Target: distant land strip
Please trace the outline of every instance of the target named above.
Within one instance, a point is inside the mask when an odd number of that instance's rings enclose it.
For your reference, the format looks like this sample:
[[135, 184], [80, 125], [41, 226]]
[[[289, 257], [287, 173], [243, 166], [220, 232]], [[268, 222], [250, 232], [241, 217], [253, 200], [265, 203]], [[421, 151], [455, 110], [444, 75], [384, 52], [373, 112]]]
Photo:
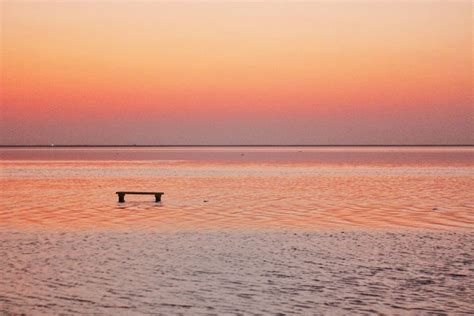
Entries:
[[203, 147], [474, 147], [474, 144], [397, 144], [340, 144], [324, 145], [318, 144], [314, 145], [302, 144], [282, 144], [276, 145], [270, 144], [248, 145], [244, 144], [234, 145], [205, 145], [201, 144], [193, 145], [175, 145], [171, 144], [163, 145], [137, 145], [139, 144], [125, 145], [110, 144], [104, 145], [81, 145], [77, 144], [67, 145], [62, 144], [60, 145], [52, 144], [48, 145], [44, 144], [38, 144], [34, 145], [0, 145], [0, 148], [168, 148], [187, 147], [191, 148], [196, 147], [196, 148]]

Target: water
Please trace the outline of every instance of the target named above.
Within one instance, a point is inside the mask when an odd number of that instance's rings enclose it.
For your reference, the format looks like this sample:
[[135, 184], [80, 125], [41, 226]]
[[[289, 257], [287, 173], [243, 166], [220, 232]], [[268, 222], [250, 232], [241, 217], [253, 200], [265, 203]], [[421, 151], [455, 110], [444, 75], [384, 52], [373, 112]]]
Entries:
[[[474, 149], [468, 147], [422, 148], [394, 148], [235, 147], [231, 148], [83, 148], [1, 149], [0, 238], [0, 313], [54, 314], [59, 313], [113, 314], [120, 313], [206, 314], [211, 313], [335, 313], [472, 312], [474, 261]], [[154, 196], [126, 196], [126, 204], [118, 203], [115, 191], [164, 191], [163, 203], [154, 203]]]
[[[431, 229], [472, 228], [474, 175], [473, 160], [474, 150], [454, 148], [396, 148], [190, 148], [126, 149], [3, 149], [1, 162], [2, 182], [0, 221], [6, 227], [71, 228], [86, 228], [103, 227], [170, 230], [195, 229], [293, 229], [316, 230], [331, 228], [362, 227], [371, 228], [427, 228]], [[117, 204], [116, 191], [164, 191], [163, 204], [155, 204], [152, 196], [126, 196], [127, 204]]]

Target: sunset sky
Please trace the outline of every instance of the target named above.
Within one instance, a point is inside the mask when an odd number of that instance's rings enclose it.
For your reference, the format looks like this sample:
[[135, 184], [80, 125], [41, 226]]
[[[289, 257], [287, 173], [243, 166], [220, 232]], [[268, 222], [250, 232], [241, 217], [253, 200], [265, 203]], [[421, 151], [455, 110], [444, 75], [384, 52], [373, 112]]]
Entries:
[[472, 2], [468, 1], [396, 1], [230, 2], [84, 1], [7, 1], [1, 1], [1, 73], [0, 144], [345, 144], [474, 144]]

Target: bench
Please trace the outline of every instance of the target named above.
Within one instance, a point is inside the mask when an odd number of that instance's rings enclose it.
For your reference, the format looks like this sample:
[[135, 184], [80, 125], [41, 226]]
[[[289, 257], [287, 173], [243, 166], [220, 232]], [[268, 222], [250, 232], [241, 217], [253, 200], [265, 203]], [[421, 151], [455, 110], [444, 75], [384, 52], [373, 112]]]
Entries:
[[115, 193], [118, 195], [119, 201], [117, 202], [122, 203], [126, 202], [125, 201], [125, 196], [126, 194], [139, 195], [153, 195], [155, 196], [155, 200], [156, 202], [160, 202], [161, 200], [161, 196], [165, 193], [161, 192], [143, 192], [125, 191], [119, 191]]

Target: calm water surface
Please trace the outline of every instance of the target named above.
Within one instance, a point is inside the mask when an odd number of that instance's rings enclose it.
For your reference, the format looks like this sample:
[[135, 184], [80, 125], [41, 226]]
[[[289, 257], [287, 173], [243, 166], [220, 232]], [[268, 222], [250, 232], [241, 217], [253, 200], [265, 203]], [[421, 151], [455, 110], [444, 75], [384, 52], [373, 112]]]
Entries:
[[[472, 303], [474, 267], [474, 149], [468, 147], [430, 148], [326, 148], [292, 147], [286, 148], [236, 147], [230, 148], [82, 148], [0, 149], [1, 186], [0, 199], [0, 313], [54, 314], [58, 313], [141, 314], [276, 313], [297, 314], [328, 313], [417, 313], [474, 312]], [[153, 203], [153, 196], [127, 196], [124, 204], [118, 204], [115, 191], [165, 191], [162, 203]]]

